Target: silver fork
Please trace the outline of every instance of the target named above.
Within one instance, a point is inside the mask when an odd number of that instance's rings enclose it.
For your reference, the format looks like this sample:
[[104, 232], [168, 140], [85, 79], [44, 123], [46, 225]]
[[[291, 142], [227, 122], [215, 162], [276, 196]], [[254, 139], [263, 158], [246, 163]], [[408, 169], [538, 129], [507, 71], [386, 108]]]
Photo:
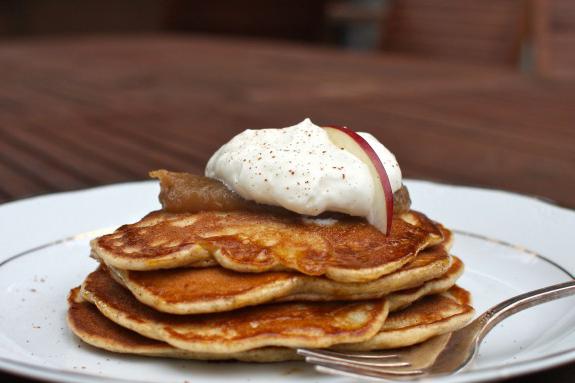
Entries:
[[297, 349], [298, 354], [305, 357], [306, 362], [314, 364], [318, 371], [332, 374], [350, 376], [356, 378], [360, 377], [377, 378], [384, 380], [415, 380], [450, 374], [460, 371], [471, 362], [477, 351], [481, 342], [488, 332], [503, 320], [516, 313], [534, 306], [568, 296], [575, 295], [575, 281], [571, 281], [536, 290], [513, 297], [498, 304], [485, 312], [463, 328], [454, 332], [437, 336], [421, 344], [409, 347], [387, 351], [342, 353], [335, 351], [319, 349]]

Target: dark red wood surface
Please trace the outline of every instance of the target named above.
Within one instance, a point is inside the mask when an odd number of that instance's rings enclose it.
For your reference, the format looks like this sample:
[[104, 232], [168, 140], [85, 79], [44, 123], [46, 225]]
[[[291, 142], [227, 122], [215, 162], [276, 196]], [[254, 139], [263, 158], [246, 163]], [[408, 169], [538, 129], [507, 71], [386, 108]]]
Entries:
[[[356, 54], [297, 45], [165, 35], [167, 36], [116, 37], [30, 41], [3, 41], [0, 46], [0, 203], [28, 196], [146, 178], [148, 170], [160, 168], [201, 173], [209, 156], [225, 141], [241, 130], [288, 126], [310, 116], [317, 124], [338, 124], [373, 133], [396, 154], [406, 177], [430, 179], [444, 182], [504, 189], [545, 198], [575, 208], [575, 81], [565, 78], [536, 79], [505, 69], [431, 61], [403, 55]], [[575, 374], [575, 365], [529, 376], [528, 382], [564, 379]]]
[[521, 0], [436, 0], [432, 2], [419, 0], [395, 0], [390, 2], [388, 22], [383, 24], [382, 46], [384, 50], [398, 52], [410, 52], [423, 56], [466, 62], [508, 66], [517, 68], [520, 63], [522, 46], [528, 37], [528, 26], [530, 22], [529, 11], [533, 2]]
[[571, 207], [575, 206], [575, 129], [575, 82], [561, 79], [533, 79], [507, 70], [442, 63], [394, 55], [361, 55], [289, 45], [174, 37], [90, 38], [81, 40], [30, 42], [5, 42], [0, 45], [0, 169], [0, 202], [37, 194], [145, 178], [148, 170], [161, 167], [200, 173], [211, 153], [234, 134], [248, 128], [284, 127], [309, 116], [319, 124], [339, 124], [374, 133], [397, 154], [405, 176], [507, 189], [546, 198]]

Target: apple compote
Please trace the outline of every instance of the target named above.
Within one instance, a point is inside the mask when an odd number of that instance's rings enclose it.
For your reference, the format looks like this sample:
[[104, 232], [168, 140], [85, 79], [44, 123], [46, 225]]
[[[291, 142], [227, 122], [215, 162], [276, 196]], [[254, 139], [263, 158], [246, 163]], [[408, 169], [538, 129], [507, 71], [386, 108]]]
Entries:
[[[172, 172], [165, 170], [156, 170], [149, 173], [150, 177], [159, 179], [161, 188], [159, 199], [165, 211], [177, 213], [184, 212], [192, 213], [202, 211], [265, 211], [277, 214], [294, 214], [282, 208], [268, 205], [259, 204], [255, 202], [246, 200], [225, 186], [221, 181], [193, 174]], [[394, 214], [400, 214], [408, 211], [411, 203], [407, 187], [403, 187], [394, 193]]]

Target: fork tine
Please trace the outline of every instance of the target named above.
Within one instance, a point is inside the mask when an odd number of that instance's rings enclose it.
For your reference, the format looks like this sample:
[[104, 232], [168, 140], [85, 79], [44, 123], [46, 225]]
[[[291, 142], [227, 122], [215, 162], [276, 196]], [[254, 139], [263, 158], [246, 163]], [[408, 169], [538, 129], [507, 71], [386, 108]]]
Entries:
[[305, 358], [306, 362], [313, 363], [323, 362], [337, 364], [348, 363], [360, 366], [387, 367], [407, 367], [411, 364], [407, 362], [396, 362], [385, 360], [381, 361], [373, 360], [366, 360], [347, 358], [343, 358], [328, 356], [323, 356], [319, 357], [313, 356], [306, 356]]
[[391, 350], [387, 352], [383, 351], [379, 351], [367, 352], [364, 353], [360, 352], [355, 352], [343, 353], [335, 351], [322, 349], [298, 349], [297, 352], [299, 355], [306, 356], [332, 356], [336, 357], [347, 358], [351, 357], [361, 359], [401, 359], [402, 355], [395, 350]]
[[424, 370], [405, 368], [407, 366], [385, 366], [375, 365], [359, 364], [354, 361], [346, 360], [335, 360], [321, 359], [313, 357], [306, 357], [306, 362], [317, 365], [337, 369], [351, 369], [361, 371], [366, 371], [393, 376], [407, 376], [420, 375], [424, 373]]

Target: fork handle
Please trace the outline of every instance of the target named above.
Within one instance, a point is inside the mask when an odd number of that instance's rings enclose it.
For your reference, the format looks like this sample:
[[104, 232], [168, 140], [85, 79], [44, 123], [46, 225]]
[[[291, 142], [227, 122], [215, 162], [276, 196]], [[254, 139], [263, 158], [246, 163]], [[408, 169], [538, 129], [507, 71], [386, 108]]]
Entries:
[[571, 281], [554, 285], [522, 294], [518, 295], [500, 303], [484, 312], [481, 316], [474, 320], [473, 325], [477, 326], [478, 330], [476, 341], [480, 342], [498, 323], [512, 315], [534, 306], [565, 297], [575, 295], [575, 281]]

